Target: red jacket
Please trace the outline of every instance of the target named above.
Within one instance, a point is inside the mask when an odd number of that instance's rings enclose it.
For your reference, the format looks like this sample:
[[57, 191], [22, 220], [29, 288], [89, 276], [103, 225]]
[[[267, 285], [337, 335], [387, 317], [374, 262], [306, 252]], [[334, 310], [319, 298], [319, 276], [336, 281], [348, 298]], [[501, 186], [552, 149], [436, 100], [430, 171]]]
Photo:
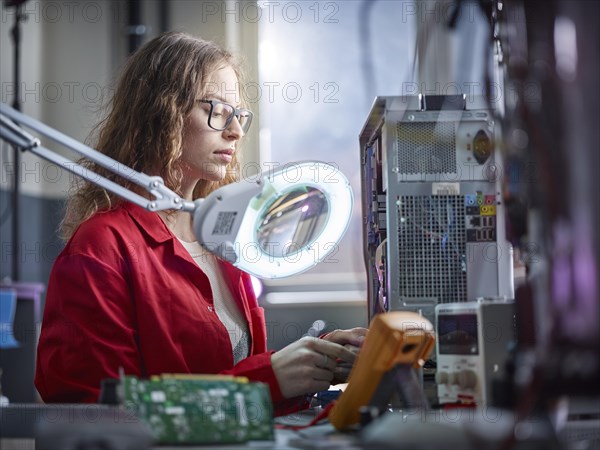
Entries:
[[267, 383], [278, 414], [296, 409], [304, 404], [300, 399], [284, 400], [270, 362], [271, 354], [266, 348], [266, 329], [263, 308], [259, 307], [252, 288], [249, 276], [225, 262], [221, 262], [233, 296], [248, 322], [251, 336], [251, 356], [234, 366], [231, 345], [228, 333], [216, 314], [208, 278], [158, 216], [130, 203], [125, 203], [114, 210], [98, 213], [79, 227], [55, 262], [50, 276], [43, 321], [38, 348], [35, 384], [45, 402], [95, 402], [98, 398], [100, 381], [105, 378], [118, 378], [120, 366], [128, 374], [144, 377], [164, 373], [231, 374]]

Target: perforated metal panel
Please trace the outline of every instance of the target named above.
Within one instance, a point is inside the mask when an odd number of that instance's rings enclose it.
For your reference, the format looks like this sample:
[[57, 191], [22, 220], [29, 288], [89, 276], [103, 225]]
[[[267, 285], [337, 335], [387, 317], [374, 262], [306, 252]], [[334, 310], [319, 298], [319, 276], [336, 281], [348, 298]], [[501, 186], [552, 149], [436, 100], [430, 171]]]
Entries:
[[465, 301], [467, 297], [465, 206], [464, 196], [459, 195], [449, 196], [402, 196], [398, 198], [398, 215], [399, 219], [398, 240], [398, 264], [399, 294], [403, 299], [436, 298], [438, 303]]
[[396, 141], [398, 168], [398, 172], [405, 175], [456, 173], [456, 147], [455, 124], [451, 122], [397, 122], [396, 129]]

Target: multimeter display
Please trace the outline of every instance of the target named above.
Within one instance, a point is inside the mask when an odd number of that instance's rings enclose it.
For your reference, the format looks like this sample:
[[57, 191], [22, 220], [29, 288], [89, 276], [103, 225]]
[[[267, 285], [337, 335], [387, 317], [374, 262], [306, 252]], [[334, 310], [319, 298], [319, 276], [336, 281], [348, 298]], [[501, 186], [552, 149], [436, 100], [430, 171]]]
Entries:
[[475, 355], [479, 353], [478, 344], [477, 316], [474, 314], [451, 314], [449, 315], [438, 315], [438, 325], [437, 323], [439, 354], [469, 355]]

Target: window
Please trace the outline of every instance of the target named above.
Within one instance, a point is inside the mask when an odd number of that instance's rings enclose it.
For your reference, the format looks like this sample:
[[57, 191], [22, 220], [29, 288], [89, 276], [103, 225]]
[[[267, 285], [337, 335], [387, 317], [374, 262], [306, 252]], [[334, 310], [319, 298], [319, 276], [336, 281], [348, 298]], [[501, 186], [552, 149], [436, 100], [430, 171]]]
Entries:
[[362, 239], [360, 155], [358, 137], [376, 95], [403, 95], [404, 82], [411, 78], [415, 37], [414, 20], [405, 7], [413, 2], [381, 1], [356, 1], [272, 2], [257, 2], [263, 11], [259, 26], [259, 80], [261, 121], [260, 138], [261, 163], [272, 167], [300, 160], [314, 159], [332, 163], [351, 180], [355, 199], [352, 223], [338, 249], [315, 267], [304, 274], [288, 279], [265, 282], [266, 300], [282, 297], [277, 295], [285, 286], [286, 297], [291, 298], [290, 290], [298, 292], [313, 291], [310, 298], [319, 297], [314, 291], [328, 291], [322, 300], [365, 300], [366, 278], [364, 265]]

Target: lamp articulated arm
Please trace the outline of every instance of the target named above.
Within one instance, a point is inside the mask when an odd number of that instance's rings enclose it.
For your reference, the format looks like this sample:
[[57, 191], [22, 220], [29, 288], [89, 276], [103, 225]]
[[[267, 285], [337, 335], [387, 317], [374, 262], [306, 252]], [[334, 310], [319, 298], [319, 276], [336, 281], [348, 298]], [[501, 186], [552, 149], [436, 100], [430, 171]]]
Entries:
[[[24, 150], [29, 151], [42, 158], [59, 166], [72, 173], [100, 186], [110, 192], [150, 211], [157, 211], [171, 209], [193, 212], [196, 207], [196, 203], [187, 201], [165, 186], [162, 178], [158, 176], [151, 176], [138, 172], [54, 129], [26, 115], [3, 103], [0, 103], [0, 137], [10, 143]], [[109, 179], [91, 171], [80, 164], [53, 151], [41, 145], [41, 141], [21, 128], [26, 127], [72, 150], [78, 154], [119, 176], [142, 187], [154, 197], [149, 199], [130, 190]]]
[[[260, 174], [254, 179], [241, 180], [216, 189], [204, 199], [187, 201], [165, 186], [162, 178], [141, 173], [0, 102], [0, 138], [23, 150], [29, 151], [114, 194], [152, 212], [171, 209], [186, 211], [192, 214], [192, 226], [199, 243], [209, 251], [244, 271], [260, 278], [280, 278], [303, 272], [316, 264], [337, 248], [337, 244], [347, 229], [352, 211], [353, 198], [349, 180], [334, 166], [320, 161], [307, 161], [285, 165], [271, 173]], [[38, 138], [25, 131], [23, 126], [64, 146], [123, 179], [139, 185], [153, 197], [147, 198], [43, 146]]]

